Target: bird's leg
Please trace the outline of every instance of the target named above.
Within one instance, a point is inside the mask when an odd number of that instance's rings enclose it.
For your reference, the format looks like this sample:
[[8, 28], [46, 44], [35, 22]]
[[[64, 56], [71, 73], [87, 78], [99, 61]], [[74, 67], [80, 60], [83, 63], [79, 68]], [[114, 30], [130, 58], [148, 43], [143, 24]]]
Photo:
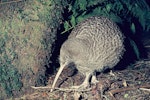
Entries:
[[98, 83], [99, 82], [96, 77], [96, 73], [95, 72], [92, 76], [91, 83], [94, 84]]
[[80, 85], [78, 86], [73, 86], [70, 88], [77, 89], [84, 89], [88, 87], [90, 85], [89, 82], [92, 75], [92, 74], [87, 72], [86, 75], [84, 82]]

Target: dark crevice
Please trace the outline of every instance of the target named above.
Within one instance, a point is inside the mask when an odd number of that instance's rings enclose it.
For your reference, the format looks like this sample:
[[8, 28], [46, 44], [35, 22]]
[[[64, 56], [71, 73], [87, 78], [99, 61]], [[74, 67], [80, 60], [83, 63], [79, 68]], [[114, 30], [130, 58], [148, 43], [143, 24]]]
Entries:
[[[59, 62], [59, 57], [61, 45], [63, 44], [65, 40], [67, 40], [68, 37], [70, 32], [72, 31], [68, 31], [62, 34], [61, 33], [65, 30], [63, 24], [62, 24], [61, 24], [57, 31], [57, 32], [56, 36], [55, 41], [52, 46], [52, 54], [50, 58], [51, 63], [49, 64], [50, 68], [46, 65], [47, 70], [46, 71], [46, 75], [48, 76], [53, 74], [57, 71], [55, 70], [60, 67]], [[67, 17], [71, 15], [71, 13], [69, 13], [68, 8], [67, 6], [65, 10], [64, 8], [64, 12], [62, 14], [63, 18], [63, 22], [64, 24], [64, 21], [68, 20], [69, 18]]]

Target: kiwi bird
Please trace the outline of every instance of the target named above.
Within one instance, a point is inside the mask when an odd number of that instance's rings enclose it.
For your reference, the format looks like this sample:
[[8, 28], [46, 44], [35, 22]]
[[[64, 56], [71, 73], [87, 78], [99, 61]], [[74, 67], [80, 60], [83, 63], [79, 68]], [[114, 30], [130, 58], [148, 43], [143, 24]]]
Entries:
[[90, 17], [78, 24], [72, 31], [68, 37], [68, 38], [62, 45], [60, 51], [59, 62], [60, 60], [60, 68], [57, 73], [51, 88], [54, 88], [58, 78], [64, 68], [65, 67], [69, 67], [70, 63], [74, 63], [78, 71], [85, 75], [85, 79], [83, 83], [82, 84], [78, 86], [74, 86], [73, 88], [77, 89], [89, 87], [90, 83], [97, 83], [98, 81], [96, 78], [96, 72], [101, 72], [107, 68], [113, 68], [119, 62], [123, 55], [125, 50], [124, 45], [124, 36], [120, 30], [116, 23], [105, 17]]

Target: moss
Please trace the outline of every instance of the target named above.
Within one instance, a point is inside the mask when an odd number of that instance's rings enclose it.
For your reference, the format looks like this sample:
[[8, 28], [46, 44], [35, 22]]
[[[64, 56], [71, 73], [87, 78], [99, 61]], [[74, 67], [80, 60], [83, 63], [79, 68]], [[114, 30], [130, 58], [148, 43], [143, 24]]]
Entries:
[[17, 69], [13, 66], [11, 61], [12, 61], [15, 55], [13, 53], [11, 54], [12, 56], [11, 60], [6, 53], [5, 46], [6, 39], [2, 38], [0, 38], [0, 49], [1, 47], [0, 52], [1, 56], [0, 57], [0, 85], [5, 91], [8, 96], [13, 96], [13, 91], [19, 91], [21, 89], [22, 85], [21, 79], [20, 75], [21, 76]]
[[[30, 91], [30, 87], [32, 85], [45, 85], [47, 81], [46, 70], [46, 68], [50, 68], [49, 64], [51, 63], [50, 59], [52, 51], [52, 44], [54, 43], [56, 36], [57, 32], [57, 28], [60, 26], [62, 18], [63, 5], [65, 4], [64, 0], [27, 0], [18, 2], [17, 1], [12, 3], [11, 2], [7, 3], [3, 3], [2, 7], [1, 5], [0, 5], [2, 16], [0, 16], [0, 31], [1, 29], [0, 36], [0, 58], [2, 63], [4, 63], [0, 66], [0, 70], [4, 70], [2, 74], [1, 80], [5, 80], [4, 82], [0, 82], [3, 89], [5, 89], [7, 94], [9, 94], [13, 95], [14, 92], [19, 91], [21, 87], [20, 79], [23, 84], [22, 90], [26, 92], [26, 91]], [[6, 73], [8, 76], [4, 77]], [[8, 72], [12, 72], [9, 75]], [[5, 84], [7, 80], [8, 84]], [[15, 85], [11, 86], [13, 85], [11, 84], [17, 84]], [[10, 79], [11, 81], [8, 80]]]
[[22, 82], [20, 80], [20, 75], [17, 70], [17, 69], [14, 68], [9, 61], [5, 61], [7, 62], [5, 64], [0, 66], [1, 75], [0, 80], [0, 84], [5, 91], [8, 96], [13, 96], [13, 91], [19, 91], [22, 87]]

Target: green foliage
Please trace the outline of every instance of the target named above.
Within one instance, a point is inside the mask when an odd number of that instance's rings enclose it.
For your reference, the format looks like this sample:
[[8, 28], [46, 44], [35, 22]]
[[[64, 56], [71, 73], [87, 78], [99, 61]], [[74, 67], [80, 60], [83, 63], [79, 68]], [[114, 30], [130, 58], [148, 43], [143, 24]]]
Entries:
[[135, 1], [129, 0], [91, 0], [74, 0], [76, 1], [69, 0], [68, 11], [71, 12], [71, 13], [67, 21], [71, 24], [66, 27], [66, 23], [65, 26], [65, 31], [70, 28], [67, 27], [73, 27], [78, 23], [88, 17], [93, 16], [106, 16], [110, 18], [116, 22], [120, 24], [123, 24], [124, 21], [128, 22], [132, 25], [128, 25], [131, 26], [131, 30], [134, 32], [137, 30], [133, 28], [137, 26], [133, 26], [132, 20], [133, 20], [136, 18], [137, 18], [139, 22], [145, 31], [149, 31], [150, 27], [150, 9], [148, 5], [145, 1], [146, 0], [133, 0]]
[[65, 20], [64, 27], [66, 31], [68, 30], [70, 25], [68, 25], [70, 24], [66, 21]]
[[[8, 96], [13, 96], [13, 91], [18, 91], [20, 90], [22, 86], [22, 82], [20, 81], [21, 77], [19, 73], [15, 67], [13, 66], [11, 61], [13, 60], [11, 59], [10, 59], [6, 53], [5, 47], [5, 43], [7, 39], [5, 38], [8, 36], [4, 36], [4, 38], [0, 38], [0, 55], [1, 53], [0, 60], [0, 85], [5, 91]], [[2, 34], [1, 32], [0, 34]]]
[[135, 33], [136, 31], [135, 25], [136, 24], [132, 23], [130, 28], [131, 28], [132, 33]]
[[137, 59], [140, 59], [140, 53], [138, 48], [136, 44], [133, 40], [130, 39], [130, 43], [133, 48], [134, 51], [136, 55]]

